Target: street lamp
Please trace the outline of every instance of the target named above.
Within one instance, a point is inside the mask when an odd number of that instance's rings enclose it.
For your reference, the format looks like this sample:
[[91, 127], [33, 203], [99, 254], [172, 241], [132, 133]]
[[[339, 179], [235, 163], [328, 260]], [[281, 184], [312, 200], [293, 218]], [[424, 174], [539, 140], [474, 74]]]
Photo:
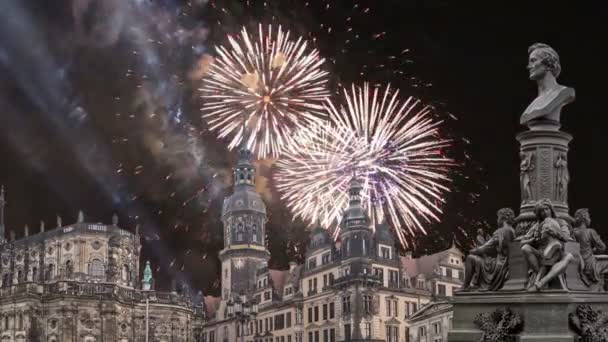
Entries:
[[234, 302], [230, 299], [227, 304], [229, 316], [234, 315], [237, 326], [237, 332], [240, 333], [241, 342], [244, 342], [245, 331], [249, 321], [254, 320], [257, 314], [258, 310], [257, 302], [253, 299], [249, 299], [244, 295], [235, 298]]

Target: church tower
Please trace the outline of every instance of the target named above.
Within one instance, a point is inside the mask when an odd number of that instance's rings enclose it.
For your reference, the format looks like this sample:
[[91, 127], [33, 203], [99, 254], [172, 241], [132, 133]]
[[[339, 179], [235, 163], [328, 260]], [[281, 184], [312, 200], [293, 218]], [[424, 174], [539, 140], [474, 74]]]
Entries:
[[342, 258], [345, 265], [350, 265], [349, 270], [349, 274], [365, 274], [369, 271], [369, 267], [368, 263], [362, 261], [373, 255], [372, 246], [372, 241], [373, 233], [371, 227], [371, 222], [364, 208], [362, 207], [361, 192], [362, 188], [355, 176], [351, 181], [349, 189], [349, 205], [344, 214], [341, 224], [340, 236], [341, 240]]
[[222, 286], [222, 300], [227, 300], [232, 296], [250, 292], [256, 285], [256, 271], [260, 268], [265, 267], [270, 256], [265, 243], [265, 225], [267, 221], [266, 208], [261, 196], [255, 191], [255, 168], [252, 162], [252, 154], [246, 145], [246, 135], [239, 150], [239, 157], [238, 162], [233, 172], [234, 178], [234, 191], [232, 195], [224, 199], [222, 214], [222, 220], [224, 228], [224, 248], [219, 255], [222, 266], [221, 282]]

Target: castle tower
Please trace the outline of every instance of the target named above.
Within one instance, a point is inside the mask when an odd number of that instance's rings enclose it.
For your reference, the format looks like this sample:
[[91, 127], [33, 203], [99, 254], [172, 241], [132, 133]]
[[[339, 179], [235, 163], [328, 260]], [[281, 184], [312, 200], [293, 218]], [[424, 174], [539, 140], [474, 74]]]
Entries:
[[255, 168], [252, 162], [251, 152], [246, 145], [246, 135], [239, 150], [239, 160], [233, 172], [234, 176], [234, 193], [223, 201], [222, 220], [224, 228], [224, 248], [219, 255], [222, 266], [221, 282], [222, 286], [222, 299], [227, 300], [233, 294], [247, 293], [255, 287], [256, 281], [255, 276], [258, 269], [266, 266], [270, 256], [265, 244], [265, 224], [267, 220], [265, 205], [261, 197], [255, 190]]
[[362, 206], [360, 193], [362, 188], [356, 177], [351, 180], [349, 191], [349, 206], [345, 212], [341, 225], [340, 238], [341, 236], [342, 259], [346, 261], [353, 260], [350, 270], [351, 274], [359, 274], [363, 273], [364, 264], [353, 262], [363, 257], [368, 257], [372, 255], [372, 237], [371, 222], [365, 210]]

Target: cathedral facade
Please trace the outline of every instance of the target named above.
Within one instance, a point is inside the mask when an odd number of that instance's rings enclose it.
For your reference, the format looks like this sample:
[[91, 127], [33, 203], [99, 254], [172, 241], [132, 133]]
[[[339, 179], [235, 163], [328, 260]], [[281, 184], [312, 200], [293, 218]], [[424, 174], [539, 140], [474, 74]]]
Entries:
[[185, 342], [192, 341], [201, 324], [202, 307], [193, 306], [191, 298], [176, 294], [140, 289], [140, 236], [119, 228], [116, 217], [110, 225], [86, 223], [81, 212], [77, 223], [64, 225], [59, 218], [56, 228], [47, 231], [42, 223], [39, 233], [30, 235], [27, 226], [23, 238], [16, 239], [12, 232], [8, 242], [5, 238], [4, 216], [4, 191], [0, 195], [0, 311], [0, 341], [46, 341], [50, 342], [77, 341], [95, 342], [100, 341], [176, 341]]

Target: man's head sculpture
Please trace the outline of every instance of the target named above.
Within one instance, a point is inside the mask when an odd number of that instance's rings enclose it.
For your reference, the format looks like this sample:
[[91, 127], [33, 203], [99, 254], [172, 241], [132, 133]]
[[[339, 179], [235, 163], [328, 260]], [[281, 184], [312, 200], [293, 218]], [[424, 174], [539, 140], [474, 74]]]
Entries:
[[575, 225], [576, 227], [580, 227], [582, 223], [585, 223], [585, 227], [586, 225], [587, 227], [591, 224], [591, 220], [590, 216], [589, 209], [585, 208], [581, 208], [576, 211], [574, 216], [575, 220]]
[[499, 210], [498, 210], [497, 214], [498, 226], [502, 227], [505, 222], [509, 225], [513, 226], [515, 222], [515, 214], [513, 210], [509, 208], [503, 208]]
[[529, 62], [528, 67], [531, 79], [536, 79], [543, 76], [545, 70], [550, 72], [556, 78], [561, 74], [561, 66], [559, 56], [555, 50], [548, 45], [543, 43], [535, 43], [528, 48]]

